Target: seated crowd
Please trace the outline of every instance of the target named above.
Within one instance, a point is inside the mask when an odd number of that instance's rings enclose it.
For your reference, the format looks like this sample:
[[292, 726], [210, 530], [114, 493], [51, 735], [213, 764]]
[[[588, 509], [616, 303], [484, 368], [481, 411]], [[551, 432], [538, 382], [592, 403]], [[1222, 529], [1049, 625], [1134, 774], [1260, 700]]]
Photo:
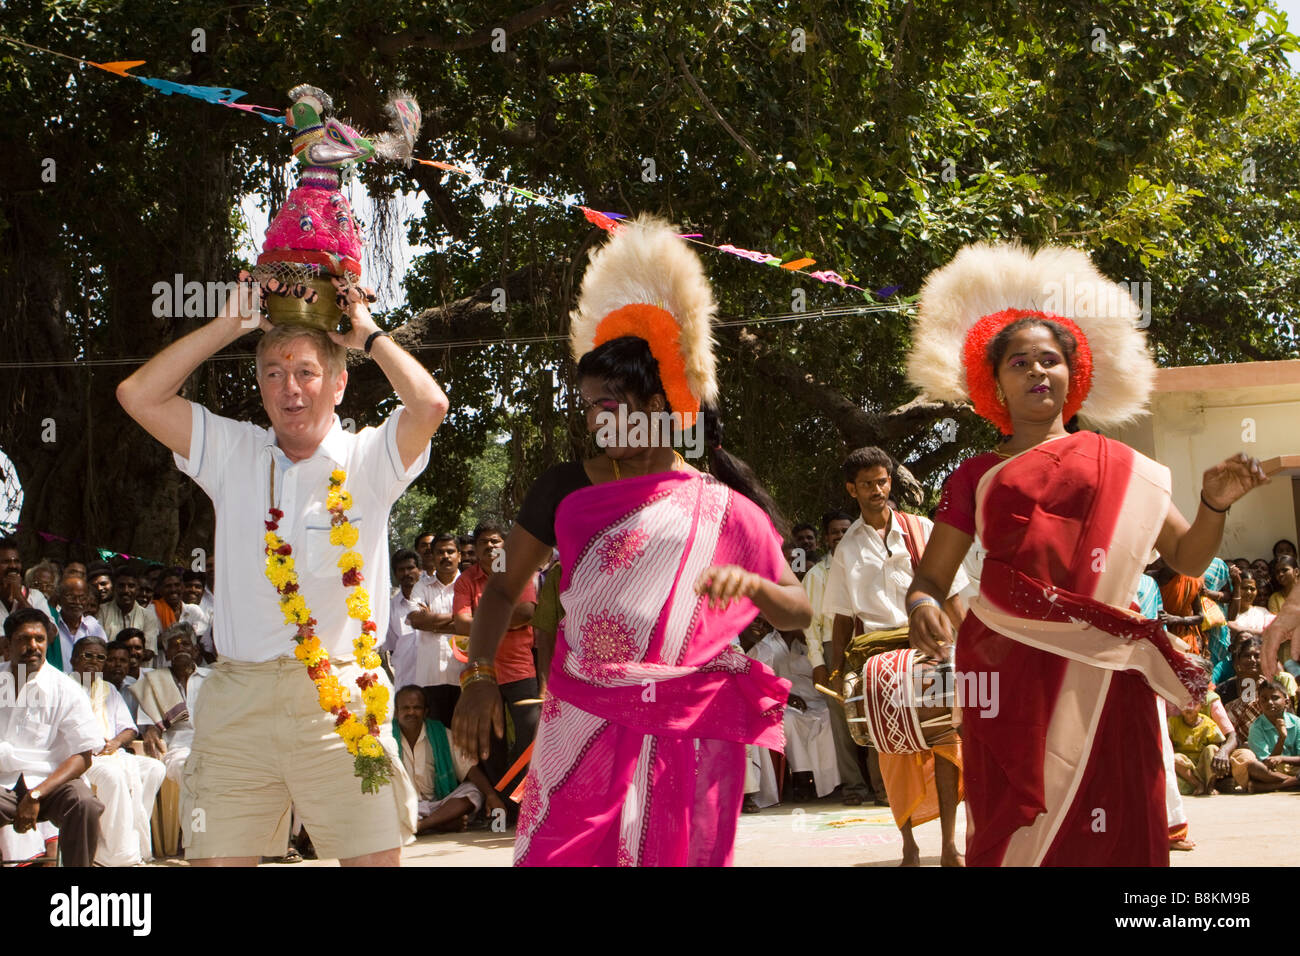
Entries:
[[[5, 865], [81, 865], [127, 866], [182, 853], [179, 813], [180, 781], [195, 730], [189, 715], [217, 653], [212, 637], [211, 561], [207, 573], [132, 561], [63, 564], [47, 559], [24, 569], [16, 541], [0, 538], [0, 650], [7, 663], [0, 674], [0, 694], [20, 706], [0, 707], [0, 861]], [[518, 808], [490, 783], [518, 788], [526, 761], [508, 778], [506, 773], [529, 747], [537, 726], [541, 692], [533, 657], [533, 594], [517, 608], [515, 624], [496, 657], [503, 695], [511, 717], [508, 734], [488, 760], [477, 764], [452, 747], [449, 732], [473, 614], [504, 540], [505, 527], [486, 520], [470, 535], [424, 533], [393, 556], [392, 615], [380, 656], [395, 688], [392, 731], [405, 768], [418, 792], [418, 833], [481, 826], [503, 831], [512, 824]], [[310, 835], [299, 826], [283, 860], [294, 861], [310, 850]]]
[[[126, 866], [180, 853], [179, 785], [193, 735], [190, 712], [217, 652], [212, 639], [212, 574], [138, 561], [23, 565], [14, 540], [0, 541], [0, 647], [9, 663], [0, 674], [0, 695], [28, 694], [29, 707], [0, 707], [0, 822], [0, 858], [6, 865], [54, 862], [59, 850], [66, 865]], [[468, 535], [425, 532], [393, 555], [388, 631], [380, 648], [394, 693], [392, 735], [418, 796], [418, 832], [512, 826], [560, 620], [559, 567], [554, 556], [522, 596], [495, 659], [507, 730], [486, 760], [476, 762], [454, 747], [449, 731], [467, 659], [467, 638], [483, 588], [500, 567], [506, 526], [486, 518]], [[807, 592], [815, 616], [807, 631], [779, 632], [759, 618], [736, 640], [737, 650], [763, 662], [792, 685], [785, 717], [785, 754], [750, 747], [744, 810], [832, 796], [848, 805], [889, 803], [879, 755], [863, 738], [838, 693], [855, 641], [892, 630], [905, 639], [907, 617], [900, 602], [930, 525], [927, 519], [900, 515], [890, 496], [895, 463], [880, 449], [858, 449], [844, 462], [845, 486], [854, 508], [826, 511], [818, 527], [799, 523], [786, 544], [786, 556]], [[1205, 662], [1212, 688], [1201, 708], [1167, 714], [1177, 784], [1184, 795], [1300, 789], [1300, 728], [1296, 680], [1300, 667], [1284, 644], [1276, 678], [1263, 675], [1261, 634], [1297, 584], [1297, 547], [1287, 540], [1276, 542], [1271, 560], [1216, 559], [1200, 578], [1178, 575], [1153, 555], [1132, 606], [1161, 621], [1180, 647]], [[981, 550], [976, 542], [944, 608], [957, 623], [978, 586]], [[310, 855], [310, 836], [299, 826], [283, 860]], [[894, 808], [907, 845], [911, 824], [927, 818]]]

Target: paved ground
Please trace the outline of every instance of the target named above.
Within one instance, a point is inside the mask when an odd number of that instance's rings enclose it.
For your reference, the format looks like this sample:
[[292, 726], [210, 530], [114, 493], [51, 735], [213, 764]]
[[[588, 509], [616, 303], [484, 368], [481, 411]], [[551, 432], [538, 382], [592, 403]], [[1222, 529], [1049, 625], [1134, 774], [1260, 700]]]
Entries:
[[[850, 808], [826, 800], [794, 806], [784, 805], [741, 817], [736, 853], [737, 866], [892, 866], [901, 858], [901, 839], [887, 808], [870, 806]], [[1173, 866], [1294, 866], [1300, 863], [1300, 793], [1185, 797], [1195, 850], [1173, 854]], [[403, 851], [404, 866], [505, 866], [511, 864], [513, 835], [479, 832], [425, 836]], [[937, 865], [940, 846], [939, 822], [935, 821], [917, 829], [916, 835], [925, 865]], [[333, 865], [333, 861], [318, 861], [299, 865]], [[959, 833], [964, 832], [964, 815], [959, 815]]]

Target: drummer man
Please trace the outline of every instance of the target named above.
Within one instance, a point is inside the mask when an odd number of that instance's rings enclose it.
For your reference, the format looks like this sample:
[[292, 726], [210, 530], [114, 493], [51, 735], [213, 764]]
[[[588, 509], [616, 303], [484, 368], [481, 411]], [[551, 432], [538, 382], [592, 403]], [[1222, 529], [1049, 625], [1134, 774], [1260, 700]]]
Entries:
[[[860, 514], [841, 539], [832, 559], [823, 604], [824, 613], [835, 615], [832, 632], [832, 686], [839, 690], [846, 649], [853, 643], [900, 637], [905, 646], [908, 618], [904, 601], [933, 525], [924, 517], [897, 512], [889, 506], [896, 466], [891, 456], [880, 448], [869, 446], [852, 451], [843, 464], [847, 493], [857, 503]], [[965, 865], [955, 841], [956, 808], [961, 799], [960, 742], [926, 751], [921, 764], [910, 755], [881, 754], [871, 747], [867, 755], [876, 787], [876, 763], [904, 844], [902, 866], [920, 866], [920, 852], [912, 833], [913, 826], [940, 816], [943, 836], [941, 865]], [[945, 607], [956, 628], [967, 610], [958, 593], [968, 584], [964, 571], [957, 570]]]

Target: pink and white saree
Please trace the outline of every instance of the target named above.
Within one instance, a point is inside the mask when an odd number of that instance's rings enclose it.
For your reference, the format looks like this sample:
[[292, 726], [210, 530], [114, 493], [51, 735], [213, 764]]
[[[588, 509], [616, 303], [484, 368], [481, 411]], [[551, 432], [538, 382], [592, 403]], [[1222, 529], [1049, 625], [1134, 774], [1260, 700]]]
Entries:
[[753, 603], [741, 598], [726, 609], [710, 609], [692, 586], [710, 565], [736, 564], [775, 581], [784, 563], [779, 538], [766, 514], [750, 501], [708, 476], [675, 470], [578, 489], [560, 502], [555, 524], [562, 565], [561, 594], [566, 616], [557, 634], [555, 655], [517, 828], [515, 859], [517, 865], [729, 865], [743, 793], [746, 743], [783, 749], [782, 713], [790, 685], [730, 644], [757, 613]]

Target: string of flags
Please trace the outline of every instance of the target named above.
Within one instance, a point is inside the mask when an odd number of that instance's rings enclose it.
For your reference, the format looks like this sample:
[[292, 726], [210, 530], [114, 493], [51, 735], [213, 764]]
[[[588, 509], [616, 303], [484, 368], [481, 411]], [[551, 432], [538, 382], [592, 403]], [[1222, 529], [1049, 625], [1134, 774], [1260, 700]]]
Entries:
[[[148, 61], [124, 60], [102, 63], [62, 53], [0, 34], [0, 40], [43, 53], [77, 62], [123, 78], [135, 80], [164, 95], [181, 95], [254, 115], [271, 124], [286, 125], [285, 112], [274, 108], [239, 102], [247, 93], [236, 88], [182, 84], [162, 79], [137, 75], [130, 72]], [[696, 245], [761, 265], [772, 267], [822, 283], [856, 291], [867, 298], [890, 298], [902, 288], [894, 284], [874, 291], [850, 282], [837, 272], [827, 269], [808, 271], [817, 261], [804, 256], [787, 262], [779, 256], [726, 243], [716, 244], [705, 241], [701, 233], [687, 233], [680, 237]], [[504, 182], [485, 178], [461, 166], [445, 162], [416, 158], [416, 162], [464, 177], [473, 185], [494, 187], [505, 190], [533, 202], [559, 206], [582, 214], [588, 222], [610, 233], [622, 227], [620, 221], [629, 218], [622, 213], [602, 211]]]
[[[103, 548], [91, 545], [86, 546], [97, 554], [100, 560], [108, 561], [116, 557], [120, 557], [130, 560], [150, 560], [139, 556], [134, 556], [108, 548]], [[73, 539], [54, 533], [43, 531], [36, 531], [37, 536], [45, 543], [59, 542], [77, 545], [87, 545], [84, 541]], [[23, 528], [23, 524], [16, 524], [12, 527], [17, 531]]]
[[[694, 244], [756, 263], [771, 266], [821, 282], [857, 291], [867, 296], [874, 295], [884, 299], [896, 293], [901, 287], [894, 285], [875, 292], [849, 282], [837, 273], [829, 270], [807, 271], [807, 267], [815, 264], [816, 260], [804, 257], [784, 263], [780, 257], [768, 253], [741, 248], [731, 244], [715, 244], [704, 241], [701, 233], [685, 233], [678, 236]], [[629, 217], [620, 213], [599, 211], [586, 206], [535, 192], [503, 181], [488, 179], [462, 167], [439, 161], [416, 158], [415, 161], [466, 178], [476, 185], [494, 186], [535, 202], [556, 205], [579, 212], [593, 225], [612, 233], [623, 227], [620, 221]]]

